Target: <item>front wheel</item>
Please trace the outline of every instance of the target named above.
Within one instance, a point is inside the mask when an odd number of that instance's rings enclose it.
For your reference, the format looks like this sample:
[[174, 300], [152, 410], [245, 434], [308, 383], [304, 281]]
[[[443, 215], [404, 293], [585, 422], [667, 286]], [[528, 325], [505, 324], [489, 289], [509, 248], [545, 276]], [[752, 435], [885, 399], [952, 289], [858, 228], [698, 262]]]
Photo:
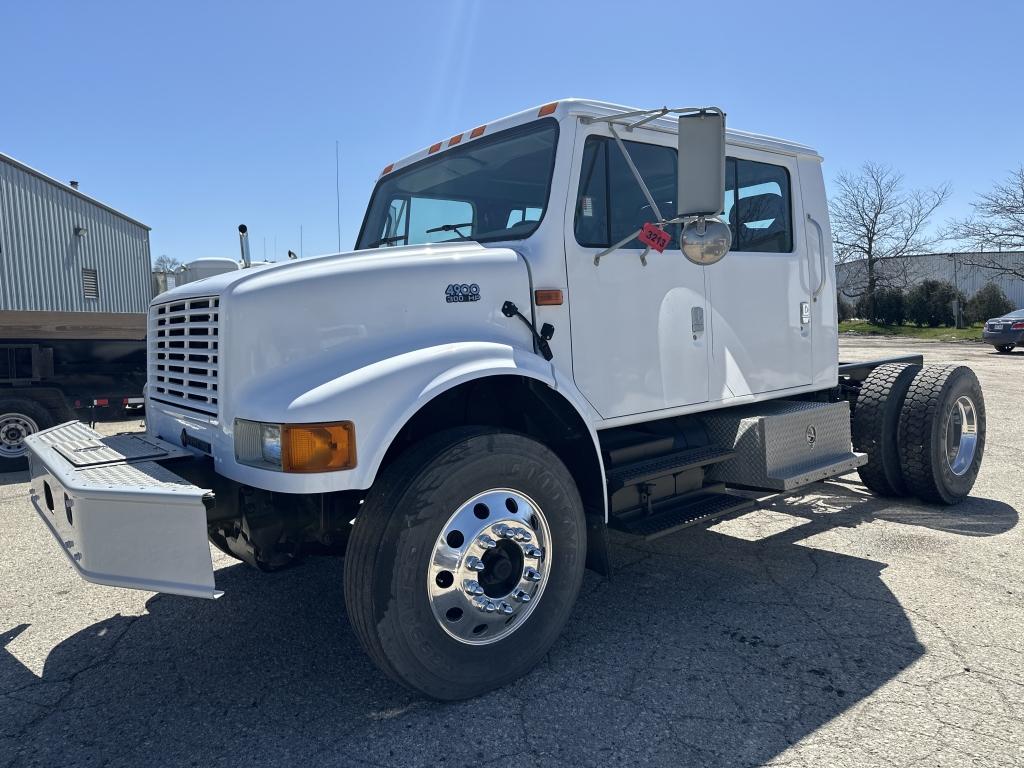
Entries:
[[345, 597], [354, 632], [375, 663], [394, 680], [427, 696], [445, 701], [469, 698], [505, 684], [527, 673], [551, 647], [568, 621], [582, 581], [586, 548], [586, 530], [582, 503], [572, 477], [557, 456], [545, 446], [525, 436], [469, 427], [437, 435], [410, 449], [378, 477], [353, 526], [345, 563]]
[[1003, 354], [1008, 354], [1012, 352], [1015, 348], [1016, 344], [1004, 344], [1002, 345], [996, 345], [995, 348], [998, 353]]

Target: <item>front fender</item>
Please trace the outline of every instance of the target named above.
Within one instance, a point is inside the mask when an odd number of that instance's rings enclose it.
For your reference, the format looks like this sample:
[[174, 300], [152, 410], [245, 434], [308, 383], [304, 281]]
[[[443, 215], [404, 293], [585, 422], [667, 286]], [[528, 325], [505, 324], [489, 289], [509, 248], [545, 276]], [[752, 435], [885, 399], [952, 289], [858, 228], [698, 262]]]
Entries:
[[410, 418], [438, 395], [467, 381], [497, 375], [517, 375], [540, 381], [559, 392], [580, 415], [590, 434], [597, 460], [601, 462], [598, 439], [593, 424], [600, 418], [572, 384], [550, 364], [534, 353], [508, 344], [475, 341], [442, 344], [390, 356], [311, 387], [303, 387], [303, 370], [278, 369], [271, 376], [248, 382], [238, 401], [247, 403], [242, 418], [279, 423], [306, 423], [349, 420], [355, 424], [357, 465], [353, 470], [311, 474], [286, 474], [235, 464], [232, 458], [219, 463], [219, 471], [233, 479], [265, 489], [293, 493], [308, 493], [370, 488], [391, 443]]

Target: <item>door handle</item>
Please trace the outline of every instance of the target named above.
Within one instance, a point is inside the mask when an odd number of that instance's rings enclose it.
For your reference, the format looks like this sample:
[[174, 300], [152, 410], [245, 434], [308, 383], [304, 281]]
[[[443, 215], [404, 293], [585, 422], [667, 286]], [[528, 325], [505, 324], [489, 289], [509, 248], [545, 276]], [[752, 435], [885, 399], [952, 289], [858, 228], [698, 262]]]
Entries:
[[826, 280], [825, 268], [826, 269], [825, 261], [824, 240], [823, 231], [819, 223], [814, 219], [810, 213], [806, 213], [807, 220], [813, 225], [817, 232], [819, 247], [819, 269], [820, 275], [819, 284], [812, 294], [812, 299], [816, 300], [818, 296], [824, 287]]
[[693, 306], [691, 309], [691, 330], [695, 341], [698, 333], [703, 333], [705, 329], [704, 322], [704, 308], [697, 306]]

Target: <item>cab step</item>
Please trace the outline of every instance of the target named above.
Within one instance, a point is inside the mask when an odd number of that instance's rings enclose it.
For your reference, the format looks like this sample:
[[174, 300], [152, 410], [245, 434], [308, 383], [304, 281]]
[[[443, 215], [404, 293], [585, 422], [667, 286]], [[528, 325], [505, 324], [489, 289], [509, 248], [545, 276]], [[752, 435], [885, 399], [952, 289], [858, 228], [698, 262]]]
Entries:
[[733, 449], [711, 445], [673, 452], [659, 457], [632, 462], [609, 470], [607, 474], [608, 491], [612, 493], [626, 486], [633, 485], [667, 475], [676, 474], [697, 468], [706, 467], [732, 458], [736, 454]]
[[755, 500], [733, 495], [725, 491], [724, 485], [719, 484], [702, 488], [692, 493], [666, 500], [653, 505], [649, 513], [633, 513], [610, 517], [609, 526], [629, 534], [641, 536], [649, 541], [672, 533], [686, 527], [721, 517], [727, 514], [753, 508]]

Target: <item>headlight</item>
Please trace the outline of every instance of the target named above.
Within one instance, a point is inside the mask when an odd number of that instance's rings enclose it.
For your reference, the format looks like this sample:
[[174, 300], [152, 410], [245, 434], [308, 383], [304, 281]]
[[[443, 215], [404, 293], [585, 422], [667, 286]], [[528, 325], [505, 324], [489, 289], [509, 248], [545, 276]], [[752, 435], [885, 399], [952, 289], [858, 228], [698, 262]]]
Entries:
[[335, 471], [356, 467], [355, 426], [350, 421], [327, 423], [303, 424], [273, 424], [236, 419], [234, 429], [235, 455], [239, 463], [294, 473]]

